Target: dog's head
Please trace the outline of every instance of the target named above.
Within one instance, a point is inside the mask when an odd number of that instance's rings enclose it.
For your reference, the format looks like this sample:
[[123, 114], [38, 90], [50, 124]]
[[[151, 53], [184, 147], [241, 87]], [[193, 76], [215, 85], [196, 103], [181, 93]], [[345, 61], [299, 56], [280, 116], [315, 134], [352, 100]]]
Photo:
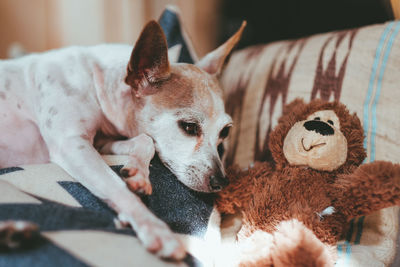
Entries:
[[223, 93], [216, 78], [232, 49], [239, 40], [245, 24], [243, 24], [239, 31], [220, 47], [208, 54], [195, 65], [182, 63], [170, 64], [168, 58], [168, 51], [165, 37], [158, 23], [152, 21], [146, 25], [133, 50], [128, 67], [126, 82], [132, 89], [134, 101], [142, 107], [136, 117], [139, 122], [140, 131], [146, 133], [154, 139], [156, 150], [164, 164], [175, 174], [180, 181], [192, 189], [205, 192], [218, 191], [228, 183], [217, 148], [227, 136], [233, 120], [225, 112], [223, 100]]

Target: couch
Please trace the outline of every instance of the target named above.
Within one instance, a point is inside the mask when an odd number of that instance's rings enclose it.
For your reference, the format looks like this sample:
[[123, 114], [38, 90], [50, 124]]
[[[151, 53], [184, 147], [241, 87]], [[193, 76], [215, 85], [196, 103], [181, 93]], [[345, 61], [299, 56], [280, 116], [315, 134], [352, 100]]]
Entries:
[[[383, 24], [317, 35], [297, 40], [291, 40], [250, 47], [236, 52], [232, 56], [221, 78], [221, 83], [225, 91], [226, 108], [234, 120], [234, 127], [230, 137], [226, 142], [224, 159], [227, 165], [237, 164], [245, 168], [257, 160], [269, 160], [270, 156], [266, 147], [269, 131], [275, 126], [283, 105], [298, 97], [308, 100], [315, 98], [342, 101], [362, 119], [366, 137], [365, 146], [368, 153], [367, 163], [378, 159], [400, 162], [400, 123], [398, 102], [400, 94], [400, 21]], [[8, 219], [33, 221], [40, 226], [40, 238], [33, 246], [25, 249], [0, 252], [0, 266], [187, 266], [213, 265], [220, 240], [220, 215], [214, 208], [212, 195], [201, 194], [188, 190], [155, 157], [150, 170], [154, 191], [153, 196], [143, 200], [159, 217], [166, 221], [177, 234], [182, 237], [190, 253], [183, 263], [165, 262], [145, 251], [136, 238], [134, 231], [121, 227], [115, 219], [115, 213], [60, 168], [52, 163], [17, 167], [0, 170], [0, 222]], [[348, 231], [338, 246], [338, 266], [399, 266], [399, 207], [384, 210], [366, 217], [358, 218], [350, 222]], [[175, 9], [171, 8], [161, 19], [162, 24], [172, 26], [165, 29], [171, 53], [175, 60], [190, 62], [196, 57], [186, 36], [182, 31]], [[234, 243], [238, 219], [234, 218], [224, 219], [222, 242]], [[126, 161], [127, 157], [113, 156], [103, 156], [107, 163], [117, 172]]]

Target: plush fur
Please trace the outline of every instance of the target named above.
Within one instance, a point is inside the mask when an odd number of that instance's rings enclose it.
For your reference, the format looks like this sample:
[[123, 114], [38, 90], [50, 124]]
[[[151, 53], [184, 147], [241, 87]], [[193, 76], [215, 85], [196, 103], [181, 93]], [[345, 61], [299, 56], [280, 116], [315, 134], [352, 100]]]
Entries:
[[[271, 236], [273, 244], [266, 255], [254, 255], [253, 260], [251, 254], [241, 261], [244, 265], [265, 266], [333, 266], [335, 256], [332, 248], [344, 232], [347, 222], [355, 217], [365, 215], [383, 208], [400, 204], [400, 165], [379, 161], [361, 165], [366, 155], [363, 145], [363, 130], [359, 119], [355, 114], [351, 114], [343, 104], [336, 102], [331, 103], [315, 100], [306, 105], [302, 100], [296, 100], [285, 107], [277, 127], [271, 132], [269, 146], [274, 162], [258, 162], [252, 169], [242, 171], [236, 166], [226, 170], [231, 184], [220, 193], [217, 202], [219, 210], [223, 213], [231, 213], [241, 212], [243, 219], [243, 225], [238, 235], [239, 243], [249, 239], [255, 233], [261, 231]], [[285, 137], [296, 122], [303, 121], [313, 113], [325, 110], [333, 110], [340, 122], [340, 130], [347, 140], [347, 157], [345, 163], [331, 171], [317, 170], [305, 165], [291, 165], [286, 158], [283, 149]], [[282, 222], [286, 224], [282, 230]]]

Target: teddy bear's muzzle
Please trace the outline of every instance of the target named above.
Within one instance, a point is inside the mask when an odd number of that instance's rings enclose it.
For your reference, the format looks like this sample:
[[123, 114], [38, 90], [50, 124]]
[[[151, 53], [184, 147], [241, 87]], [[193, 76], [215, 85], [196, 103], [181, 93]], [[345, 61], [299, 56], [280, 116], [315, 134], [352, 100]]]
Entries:
[[285, 137], [283, 147], [284, 156], [291, 165], [306, 166], [318, 170], [331, 171], [336, 169], [344, 163], [347, 157], [347, 144], [346, 139], [338, 128], [329, 125], [326, 121], [312, 119], [310, 120], [300, 121], [294, 124]]
[[323, 146], [327, 143], [319, 140], [314, 140], [307, 138], [308, 139], [302, 138], [301, 141], [302, 146], [304, 150], [308, 152], [315, 148], [318, 148]]

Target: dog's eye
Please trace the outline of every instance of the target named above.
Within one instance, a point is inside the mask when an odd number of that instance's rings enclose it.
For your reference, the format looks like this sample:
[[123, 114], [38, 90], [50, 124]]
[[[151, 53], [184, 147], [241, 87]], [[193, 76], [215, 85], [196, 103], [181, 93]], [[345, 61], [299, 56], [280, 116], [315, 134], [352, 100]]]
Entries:
[[315, 117], [314, 120], [320, 121], [321, 120], [320, 117]]
[[332, 125], [334, 125], [333, 121], [332, 120], [328, 120], [327, 122]]
[[221, 131], [219, 135], [220, 140], [221, 139], [225, 139], [229, 134], [231, 126], [225, 126]]
[[181, 129], [187, 134], [191, 136], [198, 136], [200, 133], [200, 128], [198, 124], [196, 123], [181, 121], [179, 121], [178, 124]]

